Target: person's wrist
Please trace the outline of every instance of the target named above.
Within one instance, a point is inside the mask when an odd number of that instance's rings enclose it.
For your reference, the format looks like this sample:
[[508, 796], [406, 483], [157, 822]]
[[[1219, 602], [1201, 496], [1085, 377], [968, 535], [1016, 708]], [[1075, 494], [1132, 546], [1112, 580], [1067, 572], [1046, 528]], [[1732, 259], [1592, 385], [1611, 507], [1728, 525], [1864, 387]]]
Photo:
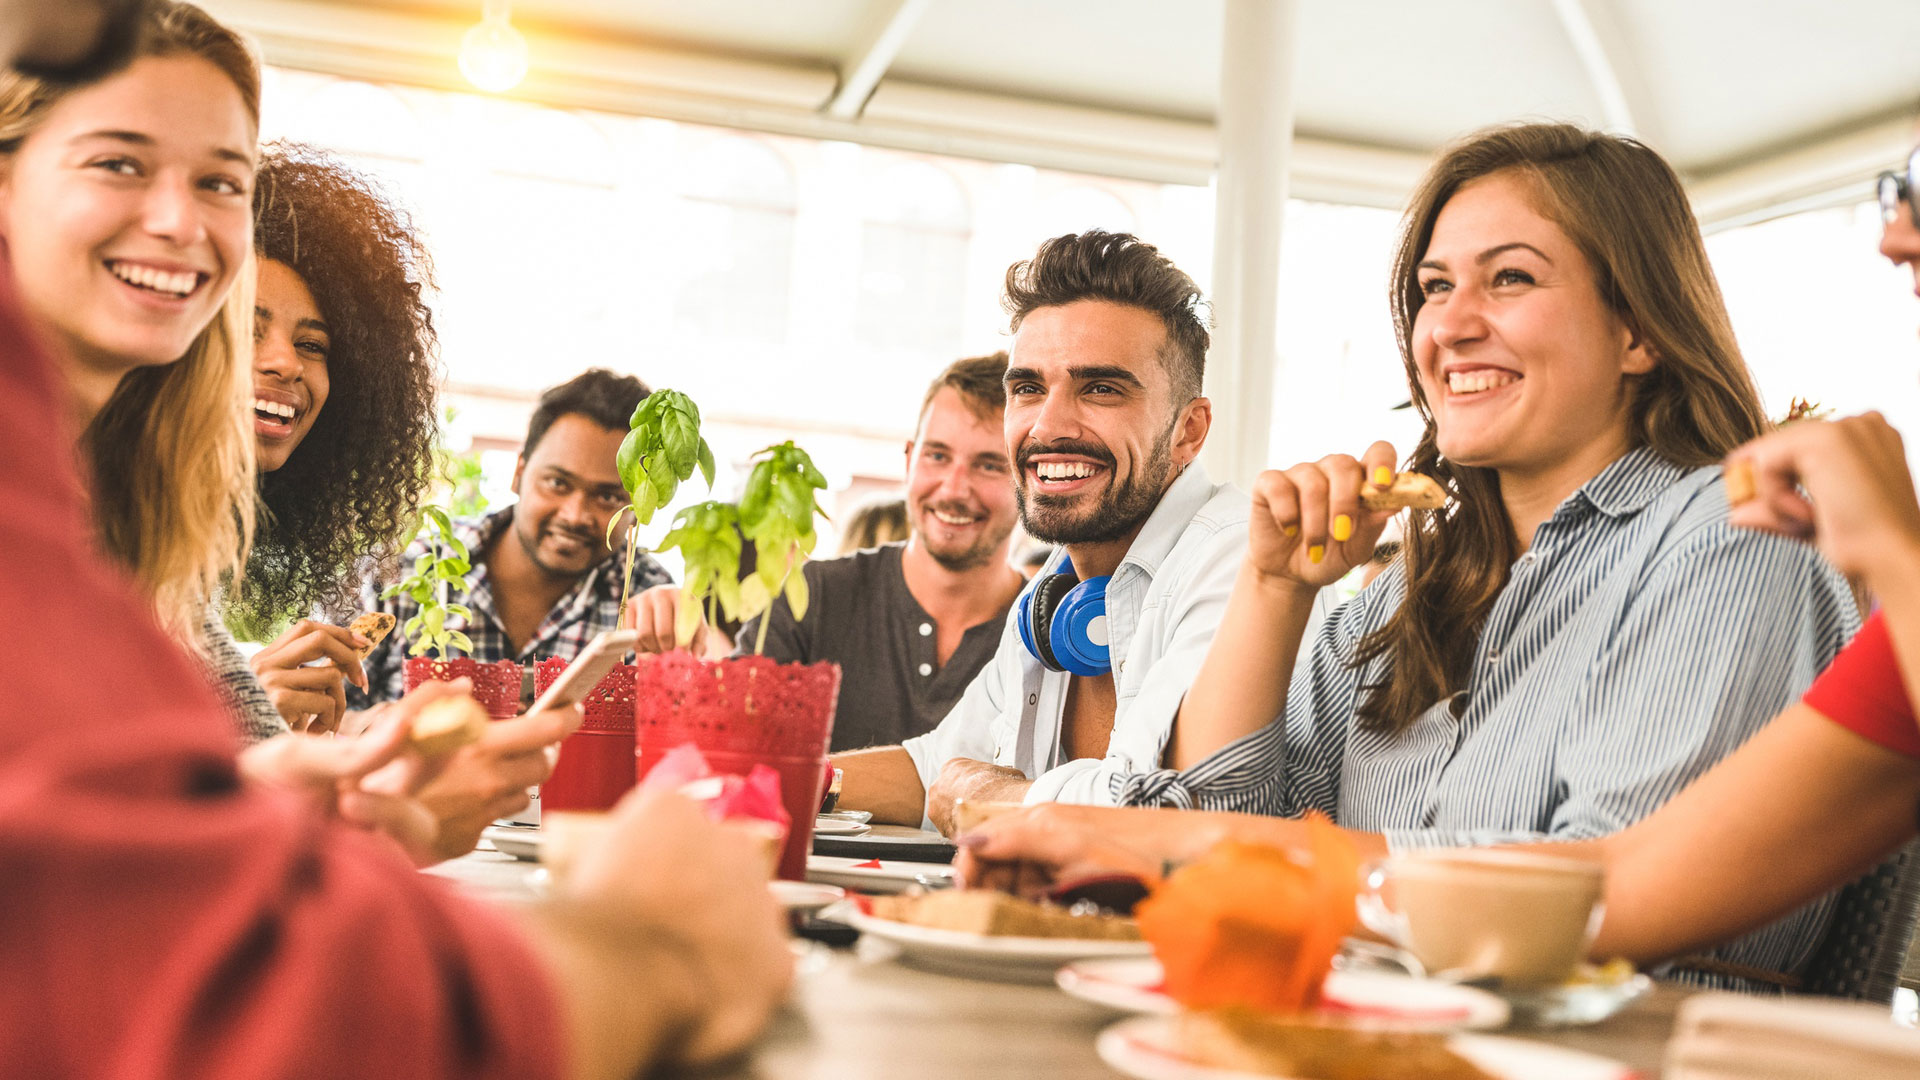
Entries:
[[1297, 603], [1303, 596], [1309, 600], [1318, 590], [1317, 586], [1301, 581], [1285, 572], [1271, 572], [1257, 565], [1250, 558], [1243, 560], [1239, 576], [1242, 583], [1251, 596], [1262, 601], [1275, 604]]
[[1857, 549], [1863, 554], [1856, 572], [1867, 588], [1878, 596], [1920, 588], [1920, 556], [1920, 532], [1895, 525], [1890, 525], [1876, 536], [1862, 538]]

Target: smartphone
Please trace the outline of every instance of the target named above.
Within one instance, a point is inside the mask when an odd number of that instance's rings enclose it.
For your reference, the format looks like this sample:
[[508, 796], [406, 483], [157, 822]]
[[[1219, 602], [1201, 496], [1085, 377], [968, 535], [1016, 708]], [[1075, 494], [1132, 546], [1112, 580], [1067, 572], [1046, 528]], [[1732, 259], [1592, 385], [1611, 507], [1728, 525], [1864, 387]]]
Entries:
[[529, 711], [573, 705], [582, 702], [597, 684], [637, 645], [638, 633], [634, 629], [604, 631], [591, 641], [537, 700]]

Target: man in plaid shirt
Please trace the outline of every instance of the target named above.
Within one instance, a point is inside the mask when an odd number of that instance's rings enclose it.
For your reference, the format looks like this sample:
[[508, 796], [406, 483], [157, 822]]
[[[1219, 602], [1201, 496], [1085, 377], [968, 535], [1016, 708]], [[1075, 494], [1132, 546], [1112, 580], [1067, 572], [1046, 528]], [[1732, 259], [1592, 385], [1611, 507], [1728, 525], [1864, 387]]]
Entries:
[[[617, 473], [616, 458], [632, 412], [649, 391], [639, 379], [594, 368], [540, 395], [512, 483], [519, 502], [480, 518], [455, 521], [455, 532], [473, 555], [462, 603], [473, 611], [470, 619], [448, 616], [446, 627], [463, 631], [473, 643], [472, 658], [485, 662], [511, 659], [526, 664], [549, 657], [572, 658], [598, 633], [618, 627], [625, 552], [609, 551], [605, 538], [608, 523], [629, 500]], [[364, 665], [370, 690], [366, 695], [349, 685], [350, 704], [360, 707], [401, 696], [408, 645], [397, 631], [376, 647]], [[418, 605], [406, 595], [380, 600], [387, 581], [373, 574], [362, 583], [362, 608], [393, 613], [400, 628], [418, 612]], [[633, 591], [672, 582], [662, 567], [648, 555], [635, 558]], [[418, 539], [404, 554], [405, 566], [428, 548]]]

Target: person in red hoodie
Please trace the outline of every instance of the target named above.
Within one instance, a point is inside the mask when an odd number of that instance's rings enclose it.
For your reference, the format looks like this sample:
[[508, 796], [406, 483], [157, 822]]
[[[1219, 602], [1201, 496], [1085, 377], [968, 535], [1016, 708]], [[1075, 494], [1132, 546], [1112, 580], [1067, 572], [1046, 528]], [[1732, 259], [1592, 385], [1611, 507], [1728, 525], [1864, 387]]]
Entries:
[[[137, 588], [99, 557], [72, 448], [70, 389], [22, 314], [7, 260], [0, 260], [0, 645], [0, 819], [0, 965], [0, 1074], [27, 1077], [620, 1077], [661, 1062], [702, 1061], [737, 1051], [757, 1032], [784, 991], [791, 967], [757, 839], [706, 819], [678, 796], [628, 800], [615, 811], [606, 842], [587, 851], [560, 896], [510, 916], [457, 897], [444, 882], [417, 874], [392, 839], [343, 824], [375, 803], [399, 809], [432, 767], [404, 747], [411, 715], [428, 697], [394, 705], [361, 741], [314, 745], [282, 774], [306, 785], [275, 788], [247, 781], [236, 767], [237, 738], [208, 685], [157, 621]], [[95, 73], [127, 64], [158, 19], [214, 22], [189, 4], [0, 0], [0, 60], [24, 59], [42, 71], [79, 62]], [[116, 41], [105, 52], [89, 47], [104, 23]]]

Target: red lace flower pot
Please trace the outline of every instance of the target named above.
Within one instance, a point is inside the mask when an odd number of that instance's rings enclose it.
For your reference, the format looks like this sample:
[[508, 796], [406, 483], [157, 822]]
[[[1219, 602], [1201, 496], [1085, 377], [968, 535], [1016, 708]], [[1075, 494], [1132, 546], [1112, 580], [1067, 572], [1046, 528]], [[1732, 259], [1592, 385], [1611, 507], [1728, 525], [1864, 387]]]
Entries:
[[462, 657], [449, 660], [438, 660], [425, 657], [411, 657], [404, 664], [404, 687], [408, 693], [426, 681], [448, 681], [463, 677], [472, 680], [472, 696], [485, 708], [493, 720], [509, 719], [519, 714], [523, 679], [522, 668], [517, 662], [509, 660], [485, 663]]
[[745, 775], [756, 763], [776, 769], [781, 779], [782, 802], [790, 821], [778, 865], [779, 877], [803, 881], [814, 820], [822, 799], [827, 754], [841, 673], [837, 664], [792, 665], [756, 655], [706, 662], [679, 651], [638, 658], [634, 685], [636, 774], [642, 778], [669, 750], [687, 743], [694, 743], [717, 773]]
[[[583, 700], [583, 725], [562, 743], [559, 759], [549, 779], [540, 787], [542, 812], [570, 810], [590, 811], [610, 809], [635, 784], [634, 723], [635, 666], [618, 664]], [[570, 661], [552, 657], [534, 664], [536, 697], [546, 692]]]

